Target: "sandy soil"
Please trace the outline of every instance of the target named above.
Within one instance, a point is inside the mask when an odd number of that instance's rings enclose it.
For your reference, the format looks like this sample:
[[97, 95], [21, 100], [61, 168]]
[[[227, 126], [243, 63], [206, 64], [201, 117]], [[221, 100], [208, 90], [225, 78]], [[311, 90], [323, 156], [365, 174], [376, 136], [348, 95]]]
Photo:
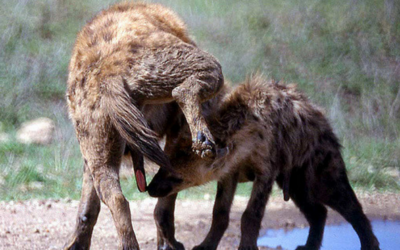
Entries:
[[[0, 249], [61, 249], [67, 237], [71, 232], [75, 223], [75, 218], [77, 211], [78, 201], [62, 200], [30, 200], [21, 202], [0, 202]], [[177, 202], [176, 213], [176, 231], [177, 239], [184, 243], [186, 249], [190, 249], [202, 241], [208, 231], [210, 224], [213, 201], [202, 200], [202, 201], [183, 200]], [[152, 215], [156, 200], [149, 198], [144, 200], [130, 203], [132, 214], [133, 224], [141, 249], [156, 249], [156, 229]], [[281, 228], [304, 227], [308, 225], [306, 221], [292, 202], [284, 202], [282, 197], [272, 197], [267, 207], [267, 212], [262, 224], [262, 230], [269, 228]], [[358, 195], [369, 218], [373, 219], [400, 220], [400, 194], [386, 193], [376, 193], [372, 194], [360, 193]], [[117, 238], [110, 212], [107, 207], [103, 205], [94, 233], [92, 241], [92, 249], [117, 249]], [[232, 210], [230, 225], [218, 249], [237, 249], [240, 236], [240, 217], [246, 206], [247, 198], [236, 197]], [[345, 221], [335, 212], [329, 210], [328, 224], [339, 223]]]

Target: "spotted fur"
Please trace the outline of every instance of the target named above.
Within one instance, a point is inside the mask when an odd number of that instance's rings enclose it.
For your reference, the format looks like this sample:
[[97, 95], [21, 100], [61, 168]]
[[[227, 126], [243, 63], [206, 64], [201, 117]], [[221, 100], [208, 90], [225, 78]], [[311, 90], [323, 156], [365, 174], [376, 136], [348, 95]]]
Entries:
[[122, 193], [118, 176], [121, 157], [124, 153], [131, 154], [140, 189], [144, 192], [145, 186], [143, 163], [143, 156], [158, 164], [163, 169], [169, 172], [173, 172], [168, 158], [158, 144], [157, 139], [163, 135], [178, 114], [183, 112], [189, 125], [193, 140], [192, 147], [196, 152], [204, 157], [212, 157], [215, 150], [213, 138], [202, 114], [201, 104], [214, 97], [224, 83], [220, 64], [213, 56], [199, 49], [189, 37], [183, 22], [175, 13], [159, 4], [135, 3], [119, 3], [100, 13], [87, 23], [79, 33], [73, 50], [69, 67], [67, 98], [70, 116], [75, 128], [80, 147], [85, 163], [84, 180], [82, 190], [82, 196], [75, 230], [65, 247], [67, 249], [86, 249], [90, 247], [90, 239], [99, 209], [99, 200], [103, 201], [111, 210], [117, 230], [121, 249], [139, 249], [131, 223], [129, 205]]

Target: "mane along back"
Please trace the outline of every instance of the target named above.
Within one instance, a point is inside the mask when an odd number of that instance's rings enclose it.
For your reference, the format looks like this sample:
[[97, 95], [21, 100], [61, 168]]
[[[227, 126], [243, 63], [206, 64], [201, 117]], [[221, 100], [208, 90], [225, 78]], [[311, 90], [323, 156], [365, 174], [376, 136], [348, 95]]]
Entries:
[[[264, 79], [261, 75], [256, 75], [247, 79], [237, 87], [226, 97], [221, 109], [221, 114], [230, 113], [230, 120], [234, 120], [236, 124], [240, 124], [239, 129], [245, 124], [253, 121], [258, 124], [261, 122], [267, 128], [271, 131], [273, 143], [276, 151], [276, 157], [285, 159], [286, 163], [295, 166], [300, 166], [314, 154], [317, 147], [323, 144], [327, 145], [331, 145], [335, 148], [339, 148], [340, 144], [332, 129], [321, 108], [311, 103], [305, 95], [297, 90], [296, 85], [292, 84], [286, 85], [277, 83], [274, 81]], [[295, 151], [297, 155], [293, 155]]]

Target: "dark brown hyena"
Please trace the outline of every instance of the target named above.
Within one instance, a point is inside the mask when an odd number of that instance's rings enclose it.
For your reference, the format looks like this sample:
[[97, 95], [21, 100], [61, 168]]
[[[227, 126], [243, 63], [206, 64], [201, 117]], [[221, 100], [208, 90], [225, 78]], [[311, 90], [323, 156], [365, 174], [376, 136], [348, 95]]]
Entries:
[[[118, 174], [122, 153], [128, 153], [132, 156], [139, 189], [143, 192], [146, 188], [143, 167], [143, 155], [169, 171], [173, 171], [168, 158], [158, 145], [157, 137], [162, 135], [177, 112], [183, 112], [189, 125], [193, 140], [192, 147], [195, 152], [205, 158], [213, 156], [215, 151], [213, 138], [202, 115], [201, 104], [214, 96], [224, 83], [220, 64], [213, 56], [197, 48], [193, 41], [188, 37], [184, 24], [172, 11], [158, 4], [132, 3], [122, 3], [113, 6], [94, 17], [82, 30], [77, 37], [69, 67], [67, 98], [70, 116], [74, 124], [85, 164], [83, 181], [82, 196], [75, 231], [65, 247], [71, 249], [86, 249], [90, 247], [90, 238], [93, 227], [96, 222], [101, 200], [110, 208], [118, 233], [121, 249], [139, 249], [131, 223], [129, 206], [121, 191]], [[174, 104], [165, 104], [173, 101], [179, 104], [180, 110], [176, 110]]]
[[241, 220], [241, 239], [239, 249], [257, 249], [257, 239], [266, 204], [274, 181], [283, 189], [285, 201], [291, 198], [305, 216], [311, 226], [306, 244], [296, 249], [320, 249], [327, 212], [326, 205], [334, 209], [350, 222], [360, 238], [362, 249], [379, 249], [379, 243], [373, 233], [369, 222], [349, 183], [340, 150], [340, 145], [321, 109], [310, 103], [304, 95], [297, 91], [294, 85], [285, 86], [265, 81], [262, 77], [257, 76], [248, 80], [225, 96], [216, 111], [206, 118], [218, 147], [230, 149], [228, 153], [215, 159], [201, 159], [190, 150], [190, 134], [187, 127], [181, 124], [182, 128], [175, 133], [175, 139], [168, 140], [165, 151], [169, 155], [173, 168], [183, 176], [183, 182], [178, 184], [169, 181], [168, 173], [161, 168], [148, 187], [149, 194], [153, 196], [167, 196], [159, 199], [154, 214], [158, 230], [158, 249], [183, 249], [174, 237], [174, 205], [178, 191], [193, 186], [200, 185], [212, 180], [218, 180], [218, 185], [211, 229], [204, 241], [193, 249], [215, 249], [228, 225], [230, 210], [237, 182], [250, 181], [254, 182], [250, 200]]

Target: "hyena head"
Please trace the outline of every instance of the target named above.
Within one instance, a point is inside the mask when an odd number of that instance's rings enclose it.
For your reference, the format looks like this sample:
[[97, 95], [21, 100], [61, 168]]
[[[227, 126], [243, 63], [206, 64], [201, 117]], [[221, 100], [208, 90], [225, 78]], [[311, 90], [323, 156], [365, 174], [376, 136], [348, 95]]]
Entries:
[[213, 168], [213, 164], [215, 161], [211, 159], [203, 159], [192, 152], [191, 147], [187, 148], [178, 150], [176, 156], [171, 159], [171, 163], [175, 171], [181, 178], [178, 179], [168, 171], [167, 171], [162, 168], [161, 167], [150, 183], [147, 188], [149, 195], [153, 197], [164, 197], [194, 186], [198, 186], [214, 180], [218, 179], [222, 173], [223, 168]]
[[151, 182], [147, 187], [147, 190], [150, 196], [155, 197], [164, 197], [177, 192], [182, 189], [178, 187], [182, 186], [183, 179], [177, 178], [169, 172], [164, 170], [165, 169], [160, 168], [160, 169], [154, 177]]

